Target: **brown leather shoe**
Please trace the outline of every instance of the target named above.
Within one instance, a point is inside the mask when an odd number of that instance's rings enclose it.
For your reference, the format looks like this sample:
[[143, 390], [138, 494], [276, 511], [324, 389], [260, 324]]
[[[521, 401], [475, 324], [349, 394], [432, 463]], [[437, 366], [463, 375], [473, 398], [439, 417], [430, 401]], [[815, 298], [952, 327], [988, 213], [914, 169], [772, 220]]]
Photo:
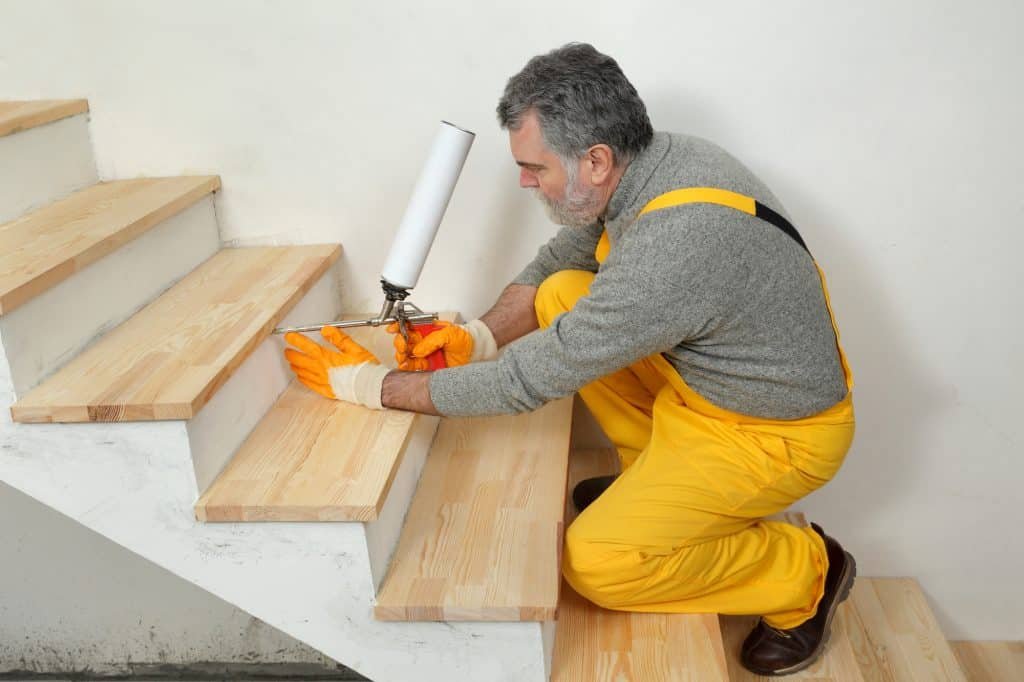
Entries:
[[808, 667], [813, 664], [825, 648], [830, 632], [831, 623], [839, 604], [848, 597], [856, 576], [856, 562], [850, 553], [846, 552], [838, 542], [824, 533], [820, 526], [811, 523], [811, 528], [822, 537], [825, 543], [829, 562], [829, 567], [825, 582], [825, 591], [814, 617], [801, 625], [791, 629], [782, 630], [771, 627], [761, 620], [744, 641], [741, 651], [740, 661], [747, 670], [760, 675], [773, 676], [787, 675]]

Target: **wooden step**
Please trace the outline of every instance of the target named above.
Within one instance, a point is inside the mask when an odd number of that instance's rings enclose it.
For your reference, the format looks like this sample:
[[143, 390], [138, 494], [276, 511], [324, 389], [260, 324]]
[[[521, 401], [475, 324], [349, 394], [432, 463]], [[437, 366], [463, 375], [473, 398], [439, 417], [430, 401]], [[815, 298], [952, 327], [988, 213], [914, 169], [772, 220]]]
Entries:
[[89, 110], [88, 102], [84, 99], [66, 100], [4, 101], [0, 101], [0, 137], [5, 136], [72, 116], [85, 113]]
[[845, 609], [839, 614], [846, 628], [846, 633], [865, 679], [920, 680], [967, 680], [938, 624], [917, 581], [912, 578], [871, 578], [857, 580]]
[[[196, 519], [205, 522], [291, 521], [372, 521], [378, 518], [416, 421], [424, 416], [397, 410], [373, 410], [341, 401], [327, 400], [295, 380], [275, 403], [225, 469], [195, 505]], [[347, 332], [385, 364], [393, 367], [393, 337], [382, 328], [355, 328]], [[440, 317], [453, 322], [455, 313], [445, 313]], [[359, 314], [347, 318], [369, 318], [373, 314]]]
[[439, 427], [408, 514], [392, 564], [377, 601], [375, 615], [380, 620], [483, 621], [538, 621], [554, 619], [559, 592], [562, 522], [572, 407], [571, 398], [548, 404], [535, 412], [514, 416], [444, 419]]
[[190, 206], [221, 186], [217, 176], [193, 177], [150, 178], [100, 183], [10, 222], [0, 226], [0, 314], [5, 314], [57, 284], [168, 218]]
[[338, 257], [341, 249], [336, 245], [238, 248], [220, 251], [145, 308], [82, 353], [12, 406], [12, 418], [21, 422], [137, 421], [191, 418]]
[[951, 641], [951, 645], [963, 671], [970, 682], [1005, 682], [1024, 680], [1024, 641]]
[[[713, 614], [690, 615], [618, 612], [603, 609], [585, 600], [564, 583], [559, 604], [557, 629], [552, 667], [552, 682], [646, 682], [650, 680], [669, 682], [725, 682], [728, 678], [726, 658], [717, 616]], [[613, 449], [574, 450], [570, 459], [568, 491], [584, 478], [617, 473], [619, 469], [618, 457]], [[565, 513], [567, 524], [577, 516], [570, 497], [566, 502]]]

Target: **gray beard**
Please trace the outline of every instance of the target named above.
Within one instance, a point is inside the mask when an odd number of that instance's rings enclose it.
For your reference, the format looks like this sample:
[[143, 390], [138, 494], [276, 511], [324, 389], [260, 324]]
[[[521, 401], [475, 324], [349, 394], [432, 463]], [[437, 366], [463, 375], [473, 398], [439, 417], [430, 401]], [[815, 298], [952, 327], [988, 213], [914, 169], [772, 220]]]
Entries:
[[598, 219], [600, 212], [600, 201], [594, 188], [586, 189], [578, 187], [576, 173], [569, 173], [567, 177], [565, 196], [563, 200], [559, 201], [548, 198], [539, 189], [535, 189], [534, 193], [544, 206], [549, 217], [555, 224], [571, 227], [582, 228], [590, 226]]

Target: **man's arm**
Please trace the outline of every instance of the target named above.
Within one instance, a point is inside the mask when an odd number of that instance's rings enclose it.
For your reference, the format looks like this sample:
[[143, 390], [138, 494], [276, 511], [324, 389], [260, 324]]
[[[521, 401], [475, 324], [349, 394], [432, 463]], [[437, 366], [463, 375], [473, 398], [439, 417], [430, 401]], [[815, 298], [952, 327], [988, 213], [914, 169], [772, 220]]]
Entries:
[[537, 329], [538, 325], [534, 305], [538, 287], [524, 284], [510, 284], [505, 288], [492, 308], [480, 318], [490, 329], [498, 348]]
[[440, 415], [432, 401], [429, 388], [431, 372], [409, 372], [397, 370], [393, 370], [386, 375], [382, 384], [381, 397], [381, 402], [384, 407], [393, 408], [433, 415]]

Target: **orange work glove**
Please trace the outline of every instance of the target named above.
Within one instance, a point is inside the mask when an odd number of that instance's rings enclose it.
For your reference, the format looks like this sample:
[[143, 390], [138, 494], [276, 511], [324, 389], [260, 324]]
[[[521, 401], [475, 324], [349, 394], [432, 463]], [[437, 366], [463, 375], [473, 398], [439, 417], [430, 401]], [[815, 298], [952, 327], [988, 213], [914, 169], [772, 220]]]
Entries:
[[297, 378], [307, 387], [327, 398], [348, 401], [381, 410], [380, 392], [383, 378], [389, 371], [380, 364], [376, 357], [336, 327], [324, 326], [320, 334], [338, 350], [325, 347], [298, 333], [292, 332], [285, 335], [285, 341], [299, 349], [287, 348], [284, 354]]
[[[395, 358], [398, 370], [409, 371], [424, 371], [429, 369], [429, 361], [424, 358], [411, 357], [404, 337], [399, 333], [399, 327], [397, 323], [392, 323], [385, 329], [389, 333], [394, 334], [393, 344], [395, 349]], [[408, 331], [410, 345], [414, 347], [424, 338], [421, 333], [410, 327]], [[433, 323], [440, 326], [448, 323], [438, 322]]]
[[497, 354], [497, 348], [492, 334], [487, 326], [479, 320], [474, 320], [464, 325], [457, 325], [444, 321], [436, 321], [431, 323], [441, 328], [424, 337], [418, 332], [410, 330], [409, 341], [412, 346], [411, 353], [404, 339], [398, 332], [398, 326], [395, 322], [387, 327], [388, 332], [395, 334], [394, 343], [399, 368], [408, 371], [421, 371], [429, 368], [427, 357], [438, 349], [443, 350], [447, 367], [453, 367], [477, 361], [493, 359]]

